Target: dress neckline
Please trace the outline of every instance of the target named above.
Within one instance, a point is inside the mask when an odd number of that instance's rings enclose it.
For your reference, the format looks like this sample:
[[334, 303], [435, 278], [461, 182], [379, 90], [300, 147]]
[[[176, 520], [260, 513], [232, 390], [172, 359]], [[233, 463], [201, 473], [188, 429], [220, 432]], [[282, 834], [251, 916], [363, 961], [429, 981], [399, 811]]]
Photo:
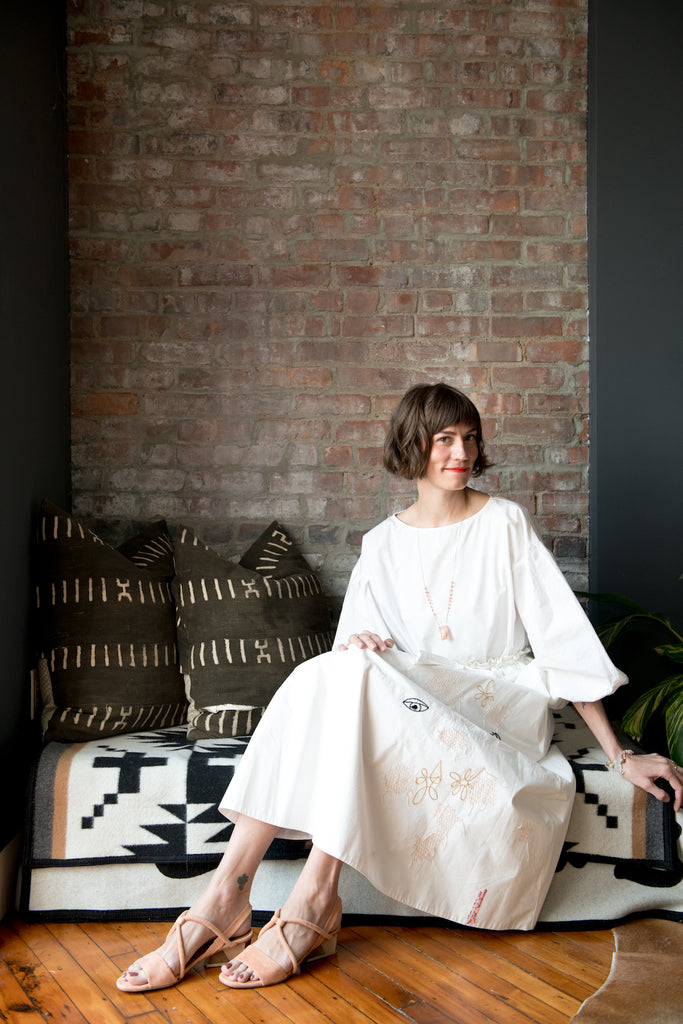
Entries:
[[466, 518], [456, 522], [434, 527], [428, 527], [414, 526], [406, 523], [398, 518], [398, 513], [394, 513], [390, 518], [406, 530], [419, 531], [423, 533], [430, 533], [435, 534], [441, 531], [449, 530], [463, 526], [480, 517], [491, 504], [494, 500], [494, 496], [489, 495], [487, 500], [481, 508]]

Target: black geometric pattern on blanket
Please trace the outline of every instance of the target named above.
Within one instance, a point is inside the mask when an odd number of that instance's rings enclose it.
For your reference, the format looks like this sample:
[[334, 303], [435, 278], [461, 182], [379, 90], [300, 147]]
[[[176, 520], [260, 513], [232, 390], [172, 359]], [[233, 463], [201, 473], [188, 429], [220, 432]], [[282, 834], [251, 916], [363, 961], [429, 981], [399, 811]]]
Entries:
[[[185, 726], [74, 745], [55, 743], [46, 745], [40, 758], [32, 790], [34, 803], [31, 866], [42, 867], [63, 864], [154, 863], [162, 874], [172, 877], [187, 877], [203, 873], [217, 864], [234, 826], [218, 812], [218, 805], [247, 744], [249, 737], [188, 740]], [[275, 840], [268, 852], [267, 859], [295, 859], [306, 855], [310, 845], [306, 841]]]
[[580, 869], [591, 863], [614, 864], [614, 876], [650, 887], [672, 887], [683, 881], [683, 865], [677, 856], [677, 840], [680, 833], [671, 802], [663, 803], [635, 788], [606, 767], [602, 754], [584, 723], [570, 713], [554, 712], [555, 728], [554, 741], [569, 760], [576, 779], [576, 794], [573, 813], [556, 871], [562, 871], [567, 864]]

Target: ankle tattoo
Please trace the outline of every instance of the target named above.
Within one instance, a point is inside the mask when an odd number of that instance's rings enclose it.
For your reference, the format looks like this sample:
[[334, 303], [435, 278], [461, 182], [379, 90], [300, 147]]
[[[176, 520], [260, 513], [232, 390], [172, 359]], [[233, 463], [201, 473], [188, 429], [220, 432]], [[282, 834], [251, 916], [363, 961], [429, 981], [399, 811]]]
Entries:
[[242, 874], [237, 878], [237, 882], [239, 890], [243, 891], [248, 881], [248, 874]]

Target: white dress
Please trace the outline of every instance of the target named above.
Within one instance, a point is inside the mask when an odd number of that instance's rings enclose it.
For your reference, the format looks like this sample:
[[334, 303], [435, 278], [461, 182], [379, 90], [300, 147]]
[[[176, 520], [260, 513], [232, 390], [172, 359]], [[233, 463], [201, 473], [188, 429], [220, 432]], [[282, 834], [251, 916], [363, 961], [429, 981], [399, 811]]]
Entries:
[[[569, 820], [574, 792], [573, 774], [564, 757], [552, 746], [552, 709], [569, 701], [595, 701], [609, 694], [627, 680], [612, 664], [564, 578], [521, 505], [493, 496], [473, 518], [441, 528], [417, 529], [392, 516], [367, 534], [343, 604], [334, 650], [299, 666], [278, 690], [252, 738], [221, 803], [221, 811], [233, 820], [240, 812], [278, 826], [281, 838], [309, 837], [321, 849], [360, 871], [383, 893], [431, 915], [489, 929], [533, 929], [550, 884]], [[381, 654], [355, 648], [337, 652], [337, 645], [365, 628], [395, 640], [395, 648]], [[451, 588], [448, 639], [441, 638]]]

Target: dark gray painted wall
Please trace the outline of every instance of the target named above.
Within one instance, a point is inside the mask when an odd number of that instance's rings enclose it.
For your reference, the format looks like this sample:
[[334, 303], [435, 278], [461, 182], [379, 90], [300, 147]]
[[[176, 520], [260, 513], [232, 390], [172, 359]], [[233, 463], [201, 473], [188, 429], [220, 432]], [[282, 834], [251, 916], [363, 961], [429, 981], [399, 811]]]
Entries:
[[0, 137], [3, 143], [0, 164], [0, 317], [4, 382], [1, 406], [3, 495], [0, 505], [0, 631], [3, 662], [0, 685], [0, 776], [3, 780], [3, 812], [0, 818], [0, 849], [19, 828], [23, 807], [26, 763], [34, 732], [29, 723], [29, 668], [30, 564], [33, 521], [42, 496], [64, 503], [68, 500], [68, 419], [67, 278], [63, 60], [64, 56], [64, 5], [50, 0], [12, 0], [3, 5], [0, 23]]
[[589, 155], [589, 201], [591, 348], [591, 590], [621, 593], [653, 610], [662, 611], [683, 627], [683, 477], [681, 461], [683, 442], [682, 236], [683, 114], [683, 5], [669, 0], [590, 0]]

